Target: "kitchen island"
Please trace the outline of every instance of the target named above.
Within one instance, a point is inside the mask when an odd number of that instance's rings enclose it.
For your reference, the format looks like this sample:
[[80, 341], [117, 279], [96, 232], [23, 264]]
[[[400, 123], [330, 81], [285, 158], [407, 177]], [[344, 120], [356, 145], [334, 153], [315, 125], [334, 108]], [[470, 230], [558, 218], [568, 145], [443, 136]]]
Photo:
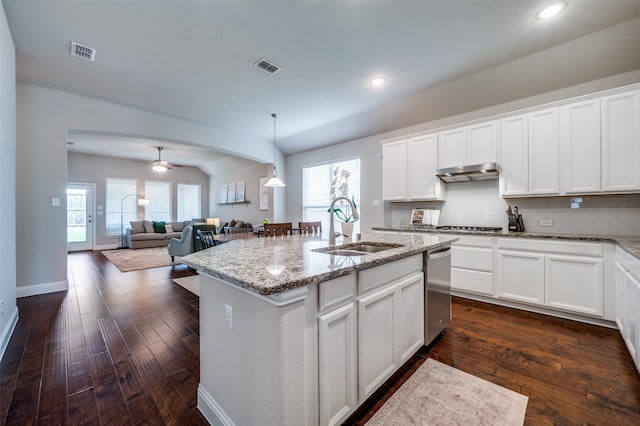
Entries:
[[[449, 246], [457, 237], [448, 235], [396, 235], [364, 234], [360, 243], [391, 247], [385, 250], [361, 255], [336, 255], [326, 253], [328, 242], [320, 238], [299, 235], [237, 240], [184, 257], [182, 262], [196, 269], [200, 275], [200, 383], [198, 391], [198, 407], [211, 424], [312, 425], [339, 424], [345, 419], [411, 356], [421, 347], [424, 341], [424, 289], [423, 256], [428, 250]], [[359, 243], [350, 243], [347, 249]]]

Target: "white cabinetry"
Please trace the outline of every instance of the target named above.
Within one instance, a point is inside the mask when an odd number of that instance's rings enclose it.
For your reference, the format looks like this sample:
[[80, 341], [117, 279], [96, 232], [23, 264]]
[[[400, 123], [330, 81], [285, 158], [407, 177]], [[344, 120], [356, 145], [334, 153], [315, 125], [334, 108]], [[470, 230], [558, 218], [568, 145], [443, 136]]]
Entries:
[[358, 327], [358, 375], [359, 401], [363, 402], [411, 356], [424, 344], [424, 275], [422, 271], [422, 254], [359, 272], [358, 285], [360, 294], [357, 301]]
[[602, 191], [601, 178], [601, 123], [600, 98], [562, 106], [560, 110], [560, 128], [562, 176], [562, 192], [566, 194], [575, 194], [596, 193]]
[[558, 195], [560, 190], [559, 185], [559, 145], [558, 111], [556, 107], [551, 109], [534, 112], [529, 115], [528, 162], [529, 169], [528, 186], [528, 195]]
[[444, 189], [441, 181], [433, 174], [437, 168], [438, 154], [438, 143], [437, 134], [421, 136], [399, 141], [385, 142], [382, 147], [383, 159], [383, 197], [385, 201], [437, 200], [444, 200]]
[[319, 284], [319, 305], [320, 315], [318, 319], [318, 332], [319, 336], [318, 351], [319, 375], [319, 412], [321, 425], [331, 425], [342, 424], [358, 405], [357, 392], [357, 344], [356, 309], [354, 301], [355, 293], [355, 278], [353, 274]]
[[490, 121], [459, 128], [445, 131], [440, 133], [439, 138], [438, 155], [438, 168], [444, 168], [495, 162], [497, 161], [498, 132], [497, 121]]
[[640, 260], [621, 249], [617, 247], [616, 260], [616, 286], [617, 290], [616, 301], [616, 322], [627, 347], [633, 359], [637, 369], [640, 371]]
[[493, 258], [492, 237], [476, 237], [472, 236], [464, 237], [461, 236], [458, 241], [452, 244], [451, 263], [451, 288], [455, 291], [460, 291], [490, 296], [494, 296], [493, 279]]
[[599, 318], [605, 318], [605, 292], [604, 249], [603, 244], [596, 243], [565, 242], [536, 240], [530, 241], [514, 238], [502, 238], [497, 241], [498, 252], [497, 271], [497, 296], [501, 298]]
[[640, 90], [606, 97], [602, 99], [602, 190], [606, 192], [624, 192], [640, 190]]
[[510, 117], [501, 120], [500, 169], [500, 194], [504, 197], [528, 195], [528, 119], [526, 115]]

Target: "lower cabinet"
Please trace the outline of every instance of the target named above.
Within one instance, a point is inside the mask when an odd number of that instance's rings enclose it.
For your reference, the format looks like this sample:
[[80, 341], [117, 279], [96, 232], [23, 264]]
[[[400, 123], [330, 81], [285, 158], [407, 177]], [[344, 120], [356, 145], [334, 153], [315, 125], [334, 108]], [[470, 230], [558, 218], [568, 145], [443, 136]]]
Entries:
[[595, 243], [529, 241], [516, 239], [499, 239], [497, 255], [497, 297], [503, 299], [551, 308], [565, 312], [582, 314], [600, 318], [605, 318], [605, 282], [604, 249], [603, 244]]
[[618, 248], [616, 259], [616, 322], [629, 352], [633, 359], [637, 369], [640, 371], [640, 260]]
[[464, 236], [452, 245], [451, 268], [451, 286], [452, 290], [490, 296], [494, 296], [493, 253], [493, 238], [489, 237], [482, 237]]
[[357, 392], [357, 352], [356, 329], [356, 309], [354, 303], [351, 303], [319, 317], [319, 387], [321, 391], [319, 397], [321, 425], [334, 425], [342, 423], [358, 405]]
[[321, 425], [342, 424], [355, 409], [363, 402], [424, 344], [424, 275], [422, 271], [422, 254], [366, 270], [350, 276], [320, 283], [318, 297], [319, 310], [318, 317], [319, 416]]

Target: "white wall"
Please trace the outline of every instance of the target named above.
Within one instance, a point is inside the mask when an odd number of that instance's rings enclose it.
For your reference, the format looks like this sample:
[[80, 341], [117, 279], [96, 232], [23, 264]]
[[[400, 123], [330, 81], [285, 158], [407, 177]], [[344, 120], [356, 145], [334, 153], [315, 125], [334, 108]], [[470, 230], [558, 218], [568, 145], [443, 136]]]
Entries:
[[[17, 201], [17, 233], [20, 237], [17, 242], [17, 285], [21, 294], [34, 294], [66, 288], [67, 282], [65, 189], [67, 180], [67, 166], [66, 135], [68, 130], [92, 131], [168, 140], [190, 144], [208, 146], [221, 151], [269, 163], [273, 161], [273, 146], [261, 140], [250, 140], [245, 136], [198, 124], [86, 97], [25, 83], [17, 82]], [[51, 207], [51, 197], [60, 197], [62, 207]]]
[[[440, 224], [462, 225], [497, 226], [507, 227], [505, 210], [508, 204], [520, 207], [526, 220], [527, 230], [533, 231], [577, 234], [584, 233], [597, 234], [636, 235], [640, 234], [640, 211], [638, 207], [638, 195], [632, 195], [622, 199], [610, 196], [595, 197], [600, 201], [583, 204], [583, 209], [573, 210], [569, 208], [569, 203], [551, 198], [507, 201], [499, 198], [497, 181], [465, 184], [447, 184], [447, 202], [397, 203], [382, 203], [382, 190], [381, 141], [466, 122], [548, 103], [640, 82], [640, 69], [622, 74], [537, 95], [527, 98], [409, 127], [287, 157], [287, 170], [290, 177], [287, 189], [287, 209], [288, 219], [295, 220], [302, 216], [302, 168], [308, 166], [360, 155], [361, 161], [361, 229], [364, 233], [372, 227], [398, 227], [403, 216], [408, 220], [413, 207], [442, 209]], [[538, 219], [553, 219], [556, 226], [549, 228], [539, 226]], [[373, 206], [374, 200], [380, 200], [380, 207]], [[616, 224], [608, 220], [615, 217]]]
[[16, 123], [15, 92], [16, 88], [15, 77], [15, 48], [8, 26], [3, 6], [0, 3], [0, 223], [3, 229], [0, 245], [0, 300], [2, 304], [0, 319], [0, 359], [3, 354], [16, 322], [18, 313], [16, 303], [16, 234], [15, 230], [16, 220], [16, 176]]
[[[150, 166], [137, 163], [127, 159], [69, 152], [67, 156], [68, 162], [68, 181], [75, 183], [94, 183], [96, 187], [94, 197], [95, 205], [101, 205], [106, 213], [106, 177], [138, 179], [138, 188], [137, 193], [144, 195], [144, 186], [145, 180], [170, 182], [171, 186], [172, 217], [164, 220], [169, 221], [177, 221], [177, 183], [198, 184], [201, 188], [201, 213], [198, 217], [204, 217], [208, 215], [209, 195], [209, 177], [199, 169], [186, 166], [172, 169], [166, 172], [161, 176], [151, 170]], [[103, 249], [115, 247], [119, 242], [119, 237], [106, 236], [106, 215], [95, 216], [95, 224], [96, 230], [94, 238], [94, 242], [97, 249]]]

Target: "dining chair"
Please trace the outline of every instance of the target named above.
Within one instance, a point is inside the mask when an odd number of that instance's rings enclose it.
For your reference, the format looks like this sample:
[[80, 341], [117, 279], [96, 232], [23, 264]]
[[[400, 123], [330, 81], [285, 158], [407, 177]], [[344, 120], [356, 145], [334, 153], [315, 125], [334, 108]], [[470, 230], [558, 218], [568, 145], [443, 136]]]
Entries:
[[286, 223], [276, 223], [264, 224], [264, 233], [265, 237], [270, 236], [275, 236], [282, 235], [293, 234], [293, 227], [291, 222]]
[[199, 229], [197, 229], [197, 233], [202, 249], [210, 248], [215, 246], [216, 245], [216, 241], [214, 237], [214, 231], [203, 231]]
[[299, 231], [301, 235], [304, 234], [314, 234], [321, 235], [322, 233], [322, 226], [320, 221], [316, 221], [312, 222], [299, 222]]

